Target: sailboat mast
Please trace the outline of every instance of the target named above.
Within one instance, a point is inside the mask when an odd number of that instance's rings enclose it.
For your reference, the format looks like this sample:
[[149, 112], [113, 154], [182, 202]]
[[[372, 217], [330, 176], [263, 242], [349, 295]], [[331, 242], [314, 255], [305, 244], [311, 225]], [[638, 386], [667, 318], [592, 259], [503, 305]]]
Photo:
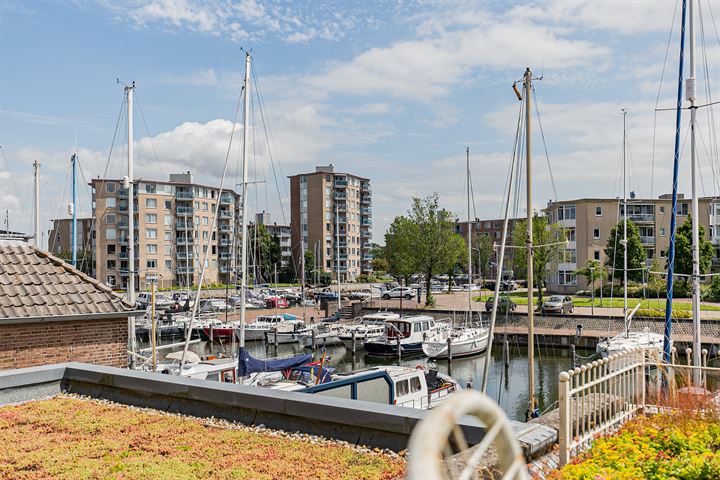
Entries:
[[72, 226], [71, 239], [72, 243], [71, 250], [72, 266], [77, 268], [77, 226], [76, 203], [76, 170], [77, 154], [73, 154], [71, 158], [72, 172], [72, 221], [71, 228]]
[[39, 170], [40, 164], [36, 159], [33, 164], [34, 170], [34, 196], [35, 200], [34, 211], [34, 223], [35, 245], [36, 247], [40, 248], [40, 231], [39, 208]]
[[248, 134], [249, 112], [250, 86], [251, 57], [249, 52], [246, 52], [246, 64], [244, 86], [243, 121], [243, 145], [242, 168], [242, 191], [241, 208], [242, 212], [241, 267], [241, 298], [240, 321], [240, 340], [239, 344], [240, 348], [244, 348], [245, 344], [246, 295], [247, 279], [247, 234], [248, 226], [247, 203], [248, 157]]
[[125, 90], [127, 97], [127, 122], [128, 174], [126, 182], [126, 187], [128, 194], [128, 270], [129, 274], [127, 292], [128, 302], [133, 305], [135, 304], [135, 244], [134, 221], [134, 175], [133, 170], [134, 166], [133, 137], [133, 96], [135, 87], [134, 82], [130, 86], [126, 86]]
[[342, 311], [341, 298], [341, 289], [340, 268], [339, 231], [339, 208], [337, 202], [335, 202], [336, 222], [336, 256], [337, 262], [336, 269], [337, 275], [338, 297], [338, 311]]
[[532, 195], [532, 153], [531, 142], [532, 138], [531, 131], [531, 103], [532, 73], [528, 66], [525, 73], [524, 83], [526, 110], [526, 183], [527, 237], [526, 241], [527, 255], [527, 287], [528, 309], [527, 315], [528, 319], [528, 358], [529, 406], [529, 417], [535, 409], [535, 383], [534, 360], [534, 314], [533, 275], [534, 271], [533, 260], [533, 218]]
[[623, 152], [622, 156], [623, 162], [623, 238], [622, 242], [623, 246], [623, 313], [626, 339], [629, 335], [627, 313], [627, 284], [628, 280], [627, 273], [627, 218], [628, 214], [627, 207], [627, 191], [626, 168], [626, 127], [627, 111], [623, 108]]
[[[700, 311], [700, 287], [699, 234], [699, 209], [698, 194], [696, 188], [698, 176], [698, 170], [696, 149], [697, 109], [695, 102], [696, 98], [695, 23], [694, 0], [689, 0], [689, 57], [690, 75], [687, 81], [686, 93], [687, 99], [690, 103], [690, 110], [691, 120], [690, 124], [691, 132], [691, 173], [692, 179], [691, 183], [692, 235], [692, 300], [693, 322], [693, 345], [692, 349], [693, 365], [697, 367], [701, 365]], [[701, 371], [693, 368], [693, 381], [696, 386], [701, 383]]]
[[467, 241], [468, 269], [468, 313], [467, 317], [468, 323], [472, 321], [472, 289], [471, 291], [472, 281], [472, 229], [470, 203], [470, 191], [471, 187], [470, 174], [469, 147], [466, 147], [466, 166], [467, 188], [467, 222], [468, 226]]

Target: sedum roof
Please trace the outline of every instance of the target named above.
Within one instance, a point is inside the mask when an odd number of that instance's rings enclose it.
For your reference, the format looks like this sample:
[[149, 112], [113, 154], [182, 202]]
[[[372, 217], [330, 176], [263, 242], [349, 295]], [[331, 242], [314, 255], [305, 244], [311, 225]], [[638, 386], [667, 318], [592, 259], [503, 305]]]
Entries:
[[134, 310], [121, 296], [114, 293], [111, 288], [86, 275], [62, 260], [36, 247], [20, 242], [0, 242], [0, 319], [17, 318], [125, 313]]

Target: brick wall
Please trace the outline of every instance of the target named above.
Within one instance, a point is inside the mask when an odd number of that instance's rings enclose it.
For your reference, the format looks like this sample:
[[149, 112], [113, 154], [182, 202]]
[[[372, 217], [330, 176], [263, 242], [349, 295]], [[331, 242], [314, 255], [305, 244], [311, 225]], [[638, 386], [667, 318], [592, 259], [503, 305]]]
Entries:
[[4, 325], [0, 322], [0, 370], [60, 363], [72, 361], [119, 367], [127, 367], [127, 317], [122, 318], [97, 320], [78, 320], [57, 322]]

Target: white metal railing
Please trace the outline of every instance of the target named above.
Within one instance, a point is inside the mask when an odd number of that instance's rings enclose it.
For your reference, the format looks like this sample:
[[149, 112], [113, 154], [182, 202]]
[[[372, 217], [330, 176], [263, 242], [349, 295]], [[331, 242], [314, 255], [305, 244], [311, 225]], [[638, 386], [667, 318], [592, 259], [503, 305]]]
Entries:
[[559, 431], [560, 465], [566, 464], [570, 458], [589, 445], [591, 441], [596, 435], [614, 430], [637, 413], [645, 404], [645, 351], [639, 348], [605, 358], [560, 374], [559, 383]]

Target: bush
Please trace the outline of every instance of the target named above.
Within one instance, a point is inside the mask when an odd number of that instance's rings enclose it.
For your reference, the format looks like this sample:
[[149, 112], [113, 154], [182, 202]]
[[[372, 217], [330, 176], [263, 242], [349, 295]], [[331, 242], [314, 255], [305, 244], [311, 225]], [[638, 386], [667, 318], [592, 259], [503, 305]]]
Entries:
[[371, 283], [378, 282], [378, 278], [373, 275], [369, 275], [363, 274], [359, 276], [358, 275], [357, 282], [360, 283]]
[[711, 283], [704, 292], [703, 299], [709, 301], [716, 302], [720, 302], [720, 276], [714, 276]]
[[[665, 310], [651, 308], [641, 309], [636, 312], [635, 317], [656, 318], [665, 318]], [[692, 312], [688, 310], [673, 310], [672, 315], [673, 318], [684, 318], [682, 319], [692, 318]]]
[[[649, 288], [646, 286], [635, 284], [628, 285], [628, 297], [631, 298], [666, 298], [666, 290], [663, 283], [662, 289]], [[681, 281], [674, 282], [673, 289], [673, 298], [689, 298], [691, 295], [691, 286], [690, 282]], [[623, 286], [619, 284], [613, 285], [607, 284], [602, 287], [603, 296], [607, 298], [611, 296], [611, 288], [613, 297], [619, 298], [623, 296]], [[598, 288], [595, 293], [596, 297], [600, 297], [600, 289]]]

